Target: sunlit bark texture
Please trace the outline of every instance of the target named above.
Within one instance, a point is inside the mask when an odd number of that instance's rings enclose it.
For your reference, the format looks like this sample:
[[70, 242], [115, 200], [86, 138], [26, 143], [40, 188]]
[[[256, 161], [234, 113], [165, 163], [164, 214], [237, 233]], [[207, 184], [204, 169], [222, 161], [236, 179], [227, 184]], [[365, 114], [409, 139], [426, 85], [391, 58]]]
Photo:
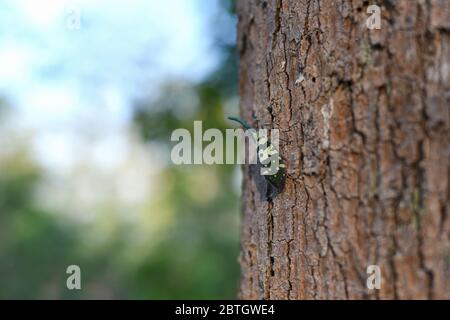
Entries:
[[[287, 164], [288, 176], [284, 191], [270, 203], [259, 196], [249, 165], [244, 168], [241, 265], [242, 269], [240, 297], [254, 299], [405, 299], [450, 298], [449, 138], [450, 118], [450, 2], [446, 0], [363, 1], [359, 0], [239, 0], [237, 6], [238, 20], [238, 47], [240, 58], [240, 88], [242, 117], [257, 127], [276, 128], [280, 130], [280, 152]], [[381, 9], [381, 30], [369, 30], [366, 25], [368, 4], [378, 4]], [[367, 275], [366, 270], [369, 265], [378, 265], [381, 270], [381, 290], [369, 290], [366, 285]]]

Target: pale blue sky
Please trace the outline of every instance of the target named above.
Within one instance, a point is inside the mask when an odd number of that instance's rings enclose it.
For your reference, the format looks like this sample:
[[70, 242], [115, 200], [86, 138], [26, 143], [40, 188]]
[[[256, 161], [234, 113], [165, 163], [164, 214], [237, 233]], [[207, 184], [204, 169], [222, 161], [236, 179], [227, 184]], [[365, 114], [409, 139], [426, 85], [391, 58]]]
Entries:
[[[61, 121], [70, 116], [85, 112], [84, 108], [104, 108], [109, 112], [118, 113], [127, 112], [119, 107], [131, 98], [144, 93], [150, 94], [165, 77], [182, 77], [190, 79], [198, 79], [213, 68], [217, 57], [210, 51], [212, 43], [208, 33], [209, 14], [218, 8], [214, 1], [199, 1], [171, 0], [167, 1], [129, 0], [64, 1], [58, 0], [7, 0], [0, 3], [1, 36], [0, 41], [0, 91], [28, 117], [36, 118], [33, 122]], [[72, 29], [68, 26], [72, 8], [80, 11], [80, 29]]]
[[[219, 7], [217, 1], [188, 0], [80, 0], [76, 1], [62, 0], [1, 0], [0, 8], [0, 96], [5, 97], [16, 110], [14, 120], [18, 128], [33, 128], [35, 149], [37, 157], [54, 165], [73, 156], [73, 144], [80, 143], [78, 135], [81, 127], [98, 128], [108, 134], [113, 131], [120, 131], [129, 121], [133, 98], [155, 94], [160, 84], [168, 79], [199, 80], [213, 70], [218, 63], [219, 53], [215, 51], [210, 30]], [[70, 28], [70, 20], [78, 11], [80, 15], [80, 29]]]

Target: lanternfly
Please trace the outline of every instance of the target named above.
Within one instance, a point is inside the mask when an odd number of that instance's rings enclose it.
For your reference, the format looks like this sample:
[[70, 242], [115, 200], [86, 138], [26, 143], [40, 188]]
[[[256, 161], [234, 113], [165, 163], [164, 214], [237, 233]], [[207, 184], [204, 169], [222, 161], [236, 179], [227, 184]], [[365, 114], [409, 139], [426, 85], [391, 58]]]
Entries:
[[[265, 135], [259, 135], [256, 130], [253, 130], [253, 137], [257, 145], [257, 163], [256, 170], [252, 170], [258, 190], [263, 194], [267, 201], [272, 201], [279, 192], [283, 189], [286, 175], [285, 165], [279, 153]], [[242, 119], [235, 117], [227, 117], [231, 120], [239, 123], [247, 130], [253, 129], [247, 122]], [[274, 165], [277, 161], [279, 165]], [[264, 177], [262, 180], [260, 176]]]

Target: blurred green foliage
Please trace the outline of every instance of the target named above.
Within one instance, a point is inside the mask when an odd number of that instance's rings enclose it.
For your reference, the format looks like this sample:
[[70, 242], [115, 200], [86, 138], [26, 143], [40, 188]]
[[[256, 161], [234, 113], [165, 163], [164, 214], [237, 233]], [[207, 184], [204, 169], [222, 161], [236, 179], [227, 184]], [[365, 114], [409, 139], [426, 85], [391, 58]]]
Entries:
[[[136, 272], [137, 278], [144, 296], [158, 296], [164, 298], [236, 298], [239, 270], [237, 260], [239, 247], [238, 240], [238, 194], [236, 194], [236, 168], [228, 165], [214, 166], [172, 166], [167, 173], [176, 182], [167, 199], [175, 208], [177, 222], [171, 230], [165, 242], [158, 247], [157, 262], [150, 259]], [[193, 121], [203, 120], [203, 130], [210, 128], [217, 128], [223, 131], [231, 125], [225, 121], [227, 115], [237, 113], [237, 61], [235, 46], [222, 41], [219, 33], [217, 43], [223, 53], [221, 66], [201, 83], [192, 84], [172, 82], [162, 89], [158, 98], [150, 103], [140, 103], [136, 105], [135, 120], [139, 127], [143, 137], [148, 140], [159, 140], [167, 143], [171, 132], [178, 128], [187, 128], [193, 135]], [[201, 202], [206, 190], [214, 188], [217, 184], [219, 189], [215, 197]], [[233, 14], [234, 2], [224, 1], [228, 14]], [[196, 175], [203, 175], [206, 170], [209, 174], [203, 179], [195, 179]], [[157, 283], [154, 289], [146, 283]], [[161, 288], [165, 288], [164, 292], [156, 292]], [[193, 198], [193, 190], [197, 196]]]
[[[92, 247], [86, 237], [86, 228], [94, 228], [74, 223], [57, 212], [42, 209], [36, 191], [44, 173], [30, 156], [31, 151], [25, 145], [11, 153], [2, 153], [0, 160], [0, 298], [124, 298], [147, 299], [230, 299], [236, 297], [239, 274], [238, 262], [239, 180], [235, 166], [176, 166], [168, 162], [160, 176], [168, 183], [162, 195], [157, 199], [151, 210], [171, 211], [173, 215], [167, 227], [158, 236], [158, 240], [145, 246], [143, 250], [133, 247], [129, 241], [133, 228], [124, 223], [112, 229], [106, 243]], [[169, 155], [171, 131], [178, 128], [192, 129], [194, 120], [203, 120], [203, 128], [218, 128], [222, 130], [231, 125], [225, 123], [225, 115], [237, 113], [237, 66], [234, 45], [220, 39], [231, 30], [220, 30], [217, 34], [217, 44], [223, 53], [220, 67], [207, 78], [199, 83], [187, 83], [175, 78], [163, 87], [158, 98], [151, 101], [140, 101], [136, 103], [134, 121], [144, 141], [158, 142], [167, 145]], [[80, 265], [82, 272], [82, 290], [66, 290], [66, 267], [72, 264]], [[223, 1], [226, 10], [221, 14], [233, 15], [233, 1]]]

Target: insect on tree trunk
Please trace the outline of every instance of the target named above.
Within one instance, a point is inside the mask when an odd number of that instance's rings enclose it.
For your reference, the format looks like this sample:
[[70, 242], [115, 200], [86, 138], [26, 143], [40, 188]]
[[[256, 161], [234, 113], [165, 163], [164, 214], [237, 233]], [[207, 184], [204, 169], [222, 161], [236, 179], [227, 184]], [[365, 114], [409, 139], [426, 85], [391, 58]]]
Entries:
[[[450, 220], [449, 216], [450, 146], [450, 2], [446, 0], [353, 1], [347, 0], [238, 0], [238, 46], [240, 61], [241, 116], [255, 127], [277, 128], [280, 132], [280, 152], [286, 163], [287, 177], [284, 190], [270, 202], [259, 197], [249, 165], [244, 168], [241, 264], [242, 271], [240, 297], [248, 299], [409, 299], [450, 298]], [[366, 10], [371, 3], [380, 6], [381, 29], [369, 29], [366, 22], [370, 15]], [[381, 285], [379, 289], [367, 287], [369, 265], [379, 266]]]

